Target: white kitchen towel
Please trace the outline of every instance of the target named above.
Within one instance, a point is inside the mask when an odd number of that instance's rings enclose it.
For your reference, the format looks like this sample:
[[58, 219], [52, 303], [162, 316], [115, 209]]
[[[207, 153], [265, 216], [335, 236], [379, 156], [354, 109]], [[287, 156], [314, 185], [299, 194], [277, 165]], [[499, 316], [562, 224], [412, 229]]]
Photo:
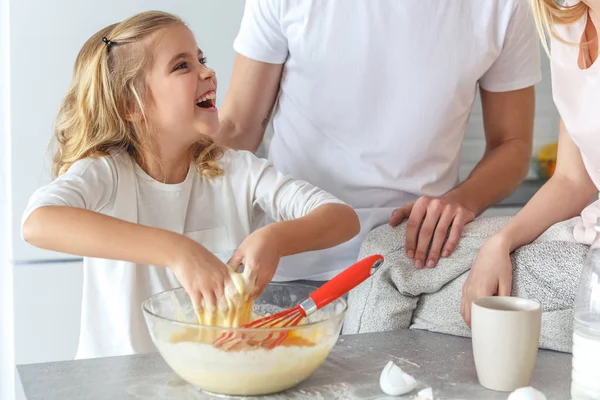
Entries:
[[[478, 218], [466, 226], [458, 245], [450, 257], [440, 259], [436, 268], [415, 270], [414, 261], [406, 256], [405, 247], [406, 223], [394, 228], [384, 224], [370, 232], [361, 249], [359, 259], [374, 254], [382, 254], [385, 258], [384, 264], [378, 272], [349, 294], [349, 307], [344, 327], [344, 334], [350, 334], [383, 331], [406, 328], [421, 329], [460, 336], [470, 337], [470, 331], [464, 322], [460, 313], [460, 304], [462, 289], [470, 268], [484, 240], [504, 226], [510, 217]], [[565, 352], [571, 352], [573, 304], [582, 266], [589, 247], [574, 241], [573, 229], [579, 217], [554, 225], [532, 243], [517, 250], [511, 255], [513, 266], [513, 282], [512, 295], [539, 301], [542, 306], [542, 326], [540, 347]]]

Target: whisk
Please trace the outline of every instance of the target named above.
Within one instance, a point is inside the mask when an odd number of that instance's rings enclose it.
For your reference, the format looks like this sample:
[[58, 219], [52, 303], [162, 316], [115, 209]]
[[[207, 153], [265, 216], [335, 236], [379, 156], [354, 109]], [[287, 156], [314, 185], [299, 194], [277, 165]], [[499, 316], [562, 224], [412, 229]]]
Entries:
[[[296, 326], [306, 317], [347, 293], [371, 276], [383, 262], [383, 255], [372, 255], [361, 260], [343, 271], [313, 292], [304, 300], [294, 307], [269, 316], [264, 317], [242, 326], [242, 328], [282, 328]], [[213, 342], [214, 347], [231, 349], [246, 345], [272, 348], [281, 344], [289, 334], [287, 330], [270, 332], [265, 338], [259, 338], [258, 335], [250, 336], [249, 334], [237, 335], [233, 332], [229, 332], [222, 335]]]

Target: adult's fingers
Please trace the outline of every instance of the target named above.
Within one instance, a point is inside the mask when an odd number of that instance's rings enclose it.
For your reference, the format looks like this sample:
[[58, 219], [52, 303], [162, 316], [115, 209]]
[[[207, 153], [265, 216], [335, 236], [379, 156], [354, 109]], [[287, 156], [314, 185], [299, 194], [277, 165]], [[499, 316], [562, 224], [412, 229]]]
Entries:
[[388, 223], [389, 223], [390, 226], [395, 227], [398, 225], [405, 219], [409, 216], [414, 203], [411, 203], [404, 206], [393, 211], [390, 219]]
[[460, 238], [466, 222], [466, 217], [459, 212], [454, 218], [451, 224], [450, 231], [447, 239], [442, 251], [442, 256], [446, 257], [450, 256], [456, 247]]
[[471, 312], [472, 300], [469, 294], [468, 293], [464, 295], [463, 296], [461, 303], [461, 313], [466, 324], [470, 329], [471, 325]]
[[418, 269], [424, 267], [429, 247], [438, 222], [443, 212], [443, 205], [437, 200], [433, 200], [427, 208], [426, 214], [422, 225], [419, 231], [417, 245], [415, 253], [415, 267]]
[[499, 277], [498, 288], [498, 295], [501, 296], [509, 296], [511, 295], [512, 283], [512, 274], [504, 274]]
[[432, 268], [436, 266], [439, 260], [440, 254], [448, 233], [448, 230], [452, 221], [454, 217], [454, 211], [450, 208], [445, 208], [441, 215], [437, 224], [429, 252], [426, 266], [429, 268]]
[[417, 201], [412, 208], [410, 215], [407, 222], [406, 229], [406, 253], [409, 258], [415, 258], [415, 253], [417, 248], [417, 244], [419, 232], [422, 223], [427, 211], [427, 201]]

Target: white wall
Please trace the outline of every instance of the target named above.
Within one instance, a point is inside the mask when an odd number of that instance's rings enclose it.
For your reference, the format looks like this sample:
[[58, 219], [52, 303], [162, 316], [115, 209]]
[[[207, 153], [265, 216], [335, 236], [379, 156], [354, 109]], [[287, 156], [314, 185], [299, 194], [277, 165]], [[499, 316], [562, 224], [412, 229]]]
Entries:
[[78, 341], [81, 304], [83, 271], [81, 261], [71, 263], [60, 263], [16, 266], [14, 270], [14, 313], [16, 318], [14, 328], [15, 364], [22, 364], [66, 360], [74, 358]]
[[14, 335], [13, 324], [13, 271], [9, 262], [11, 255], [10, 212], [11, 213], [9, 192], [10, 184], [10, 139], [9, 135], [10, 129], [10, 119], [7, 112], [10, 100], [10, 88], [8, 63], [9, 45], [9, 7], [8, 0], [0, 0], [0, 399], [11, 400], [14, 396], [14, 354], [13, 339]]

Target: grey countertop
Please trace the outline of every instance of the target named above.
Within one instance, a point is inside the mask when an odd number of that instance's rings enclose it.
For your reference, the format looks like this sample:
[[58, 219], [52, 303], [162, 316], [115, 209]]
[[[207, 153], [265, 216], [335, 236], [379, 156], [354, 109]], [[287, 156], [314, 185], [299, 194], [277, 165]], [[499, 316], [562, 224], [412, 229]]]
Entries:
[[[402, 330], [391, 332], [345, 336], [341, 336], [326, 362], [307, 380], [289, 391], [263, 398], [272, 400], [305, 399], [414, 399], [420, 389], [432, 386], [435, 399], [507, 399], [508, 393], [488, 391], [478, 384], [474, 366], [470, 339], [432, 333], [423, 331]], [[192, 387], [176, 376], [158, 354], [139, 355], [37, 364], [21, 365], [17, 367], [26, 396], [28, 400], [141, 399], [165, 400], [192, 399], [199, 400], [216, 398]], [[570, 384], [571, 358], [569, 354], [540, 350], [535, 369], [532, 385], [543, 392], [548, 400], [569, 399]], [[379, 387], [379, 376], [386, 363], [391, 360], [420, 381], [416, 390], [402, 397], [389, 397], [383, 394]]]

